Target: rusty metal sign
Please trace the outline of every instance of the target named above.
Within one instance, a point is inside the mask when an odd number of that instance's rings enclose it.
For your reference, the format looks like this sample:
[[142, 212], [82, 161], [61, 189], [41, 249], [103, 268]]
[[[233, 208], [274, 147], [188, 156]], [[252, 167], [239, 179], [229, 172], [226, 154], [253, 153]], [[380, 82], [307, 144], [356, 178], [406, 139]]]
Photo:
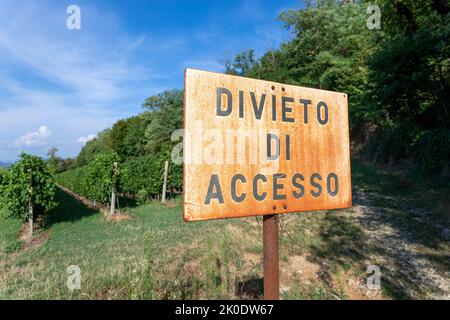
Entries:
[[186, 221], [288, 213], [305, 211], [344, 208], [351, 206], [351, 189], [348, 111], [347, 94], [334, 92], [191, 69], [186, 69], [185, 75], [184, 138], [183, 142], [184, 180], [183, 215]]

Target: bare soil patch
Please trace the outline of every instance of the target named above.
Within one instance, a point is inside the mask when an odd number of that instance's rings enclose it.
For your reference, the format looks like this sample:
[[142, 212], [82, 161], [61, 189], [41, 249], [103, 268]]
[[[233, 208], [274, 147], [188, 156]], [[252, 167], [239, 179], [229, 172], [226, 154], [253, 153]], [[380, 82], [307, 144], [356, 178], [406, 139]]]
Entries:
[[24, 242], [22, 249], [26, 250], [27, 249], [36, 248], [42, 246], [46, 241], [49, 237], [50, 234], [49, 231], [44, 231], [34, 235], [30, 242], [28, 236], [28, 227], [29, 227], [28, 223], [24, 223], [21, 227], [21, 228], [20, 232], [18, 236], [18, 240], [20, 240]]
[[107, 215], [105, 219], [106, 221], [119, 222], [123, 221], [127, 221], [131, 220], [131, 216], [127, 213], [117, 213], [113, 215]]

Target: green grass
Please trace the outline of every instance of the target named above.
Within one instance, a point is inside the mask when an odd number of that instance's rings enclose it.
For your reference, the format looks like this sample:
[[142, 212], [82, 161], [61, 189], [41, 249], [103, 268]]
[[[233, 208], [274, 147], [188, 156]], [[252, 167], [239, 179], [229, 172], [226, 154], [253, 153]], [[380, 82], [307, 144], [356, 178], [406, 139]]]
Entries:
[[[388, 220], [394, 227], [407, 233], [414, 242], [423, 246], [424, 248], [435, 249], [445, 252], [449, 244], [440, 234], [442, 227], [450, 227], [450, 179], [442, 177], [427, 177], [414, 172], [407, 175], [393, 175], [385, 171], [377, 170], [370, 166], [354, 163], [353, 168], [352, 180], [357, 189], [366, 191], [372, 202], [378, 209], [383, 211]], [[450, 260], [448, 255], [436, 255], [433, 259], [447, 271], [450, 270]]]
[[[180, 204], [170, 208], [154, 202], [126, 209], [132, 220], [116, 222], [106, 221], [100, 212], [87, 207], [62, 191], [57, 192], [59, 206], [48, 216], [43, 232], [47, 237], [43, 244], [29, 248], [16, 240], [21, 224], [18, 220], [0, 218], [0, 299], [161, 299], [260, 298], [262, 291], [262, 218], [234, 219], [187, 223], [182, 220]], [[281, 286], [288, 288], [282, 297], [292, 299], [344, 299], [357, 297], [348, 289], [347, 280], [351, 278], [364, 278], [366, 266], [377, 249], [368, 247], [362, 228], [355, 220], [352, 210], [338, 210], [331, 212], [311, 212], [287, 215], [282, 218], [280, 263], [282, 271]], [[433, 217], [442, 217], [441, 201], [449, 185], [432, 182], [434, 188], [430, 189], [426, 182], [399, 177], [354, 162], [352, 178], [355, 190], [364, 190], [379, 208], [391, 210], [390, 221], [395, 228], [405, 228], [413, 234], [415, 240], [420, 241], [443, 269], [447, 268], [448, 246], [428, 226], [412, 221], [407, 205], [429, 209]], [[81, 290], [70, 291], [66, 286], [67, 276], [66, 268], [71, 265], [80, 266], [82, 278]], [[383, 298], [402, 297], [398, 292], [398, 288], [390, 289], [391, 283], [387, 283]], [[393, 196], [393, 202], [385, 199]]]
[[19, 228], [20, 230], [21, 223], [19, 220], [6, 217], [6, 213], [4, 209], [2, 211], [0, 208], [0, 258], [3, 259], [5, 258], [7, 254], [20, 250], [22, 243], [21, 241], [17, 240], [17, 235]]
[[[194, 223], [187, 223], [182, 220], [179, 206], [168, 208], [157, 203], [144, 205], [129, 210], [132, 220], [119, 222], [107, 222], [99, 212], [88, 208], [63, 192], [58, 190], [57, 196], [59, 207], [51, 213], [47, 221], [49, 237], [41, 247], [24, 249], [11, 259], [2, 258], [1, 271], [7, 276], [0, 283], [0, 298], [66, 299], [71, 298], [91, 299], [104, 298], [124, 299], [137, 298], [173, 298], [220, 297], [232, 292], [227, 267], [234, 254], [228, 246], [233, 240], [224, 235], [218, 235], [218, 231], [224, 228], [230, 221], [217, 221]], [[21, 223], [14, 220], [1, 220], [2, 249], [15, 241]], [[82, 273], [82, 290], [70, 292], [65, 285], [67, 279], [66, 268], [71, 265], [78, 265]], [[185, 264], [191, 261], [198, 262], [198, 266], [194, 264], [191, 275], [186, 275]], [[198, 272], [205, 272], [205, 279], [198, 279]], [[209, 262], [221, 263], [219, 270]], [[169, 271], [174, 277], [165, 277]], [[147, 280], [152, 278], [150, 287]], [[176, 274], [184, 274], [181, 278]]]
[[[407, 174], [394, 174], [389, 171], [377, 169], [372, 166], [356, 162], [352, 163], [352, 182], [359, 190], [366, 191], [372, 195], [372, 200], [377, 200], [386, 206], [398, 205], [405, 206], [412, 208], [423, 208], [429, 210], [432, 218], [437, 219], [450, 219], [450, 213], [450, 180], [448, 177], [436, 176], [427, 176], [418, 172], [411, 172]], [[388, 201], [390, 197], [395, 197], [392, 201]]]

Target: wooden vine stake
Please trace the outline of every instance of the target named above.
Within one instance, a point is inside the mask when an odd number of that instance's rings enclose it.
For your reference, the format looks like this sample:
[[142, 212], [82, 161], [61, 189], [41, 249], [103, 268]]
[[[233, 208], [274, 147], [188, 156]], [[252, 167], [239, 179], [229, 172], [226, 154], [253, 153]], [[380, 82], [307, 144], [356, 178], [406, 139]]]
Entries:
[[116, 196], [116, 189], [115, 180], [115, 176], [118, 171], [118, 163], [116, 162], [114, 162], [114, 168], [113, 166], [114, 176], [114, 183], [112, 191], [111, 200], [111, 205], [110, 210], [111, 208], [110, 214], [111, 216], [115, 214]]
[[28, 205], [29, 213], [29, 217], [28, 236], [28, 242], [31, 242], [33, 237], [33, 229], [34, 219], [33, 200], [33, 188], [32, 171], [30, 170], [28, 170], [29, 174], [30, 174], [29, 191]]
[[168, 165], [169, 165], [168, 161], [165, 161], [164, 175], [164, 179], [162, 195], [162, 203], [165, 203], [166, 199], [167, 180], [168, 176]]

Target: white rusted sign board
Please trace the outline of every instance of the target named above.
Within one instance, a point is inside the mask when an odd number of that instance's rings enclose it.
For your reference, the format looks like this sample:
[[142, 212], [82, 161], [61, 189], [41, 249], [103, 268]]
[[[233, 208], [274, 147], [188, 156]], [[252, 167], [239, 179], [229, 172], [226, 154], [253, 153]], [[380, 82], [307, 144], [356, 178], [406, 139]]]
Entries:
[[344, 208], [351, 206], [351, 190], [347, 94], [215, 73], [188, 69], [185, 73], [184, 140], [184, 183], [183, 216], [186, 221], [285, 213], [302, 211]]

